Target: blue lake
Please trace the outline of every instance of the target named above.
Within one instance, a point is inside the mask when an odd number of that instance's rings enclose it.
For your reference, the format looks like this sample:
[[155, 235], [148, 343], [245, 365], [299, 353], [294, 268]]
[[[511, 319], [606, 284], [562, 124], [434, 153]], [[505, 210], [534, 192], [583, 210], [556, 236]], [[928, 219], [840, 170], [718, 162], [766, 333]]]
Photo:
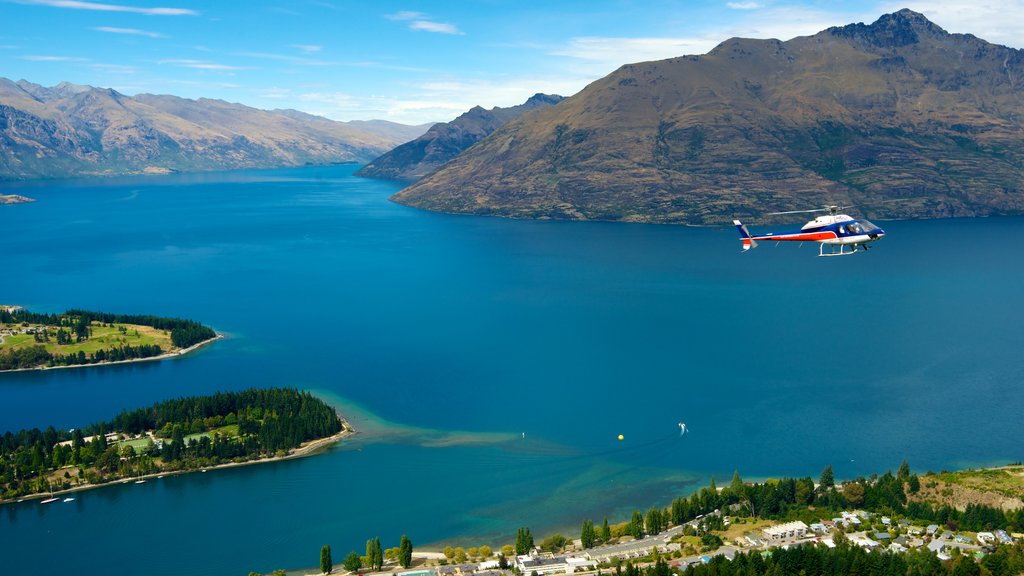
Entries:
[[[397, 185], [352, 177], [353, 166], [0, 186], [39, 201], [0, 208], [0, 302], [46, 312], [80, 308], [194, 318], [230, 336], [184, 359], [128, 365], [0, 375], [0, 431], [39, 426], [76, 427], [164, 398], [257, 386], [292, 386], [315, 391], [334, 402], [362, 433], [320, 456], [81, 492], [75, 502], [0, 506], [0, 555], [12, 574], [79, 572], [224, 575], [317, 565], [321, 544], [330, 543], [338, 559], [376, 535], [390, 548], [406, 533], [418, 547], [452, 541], [464, 546], [511, 544], [518, 526], [530, 526], [534, 534], [577, 534], [582, 518], [625, 520], [632, 509], [667, 503], [717, 477], [818, 476], [827, 463], [843, 478], [896, 468], [904, 457], [919, 471], [1000, 463], [1022, 459], [1024, 390], [1024, 273], [1016, 240], [1024, 234], [1024, 218], [884, 222], [887, 237], [868, 253], [845, 258], [816, 258], [817, 246], [767, 246], [743, 255], [734, 229], [506, 220], [433, 214], [388, 203]], [[685, 420], [692, 433], [679, 438], [678, 421]]]

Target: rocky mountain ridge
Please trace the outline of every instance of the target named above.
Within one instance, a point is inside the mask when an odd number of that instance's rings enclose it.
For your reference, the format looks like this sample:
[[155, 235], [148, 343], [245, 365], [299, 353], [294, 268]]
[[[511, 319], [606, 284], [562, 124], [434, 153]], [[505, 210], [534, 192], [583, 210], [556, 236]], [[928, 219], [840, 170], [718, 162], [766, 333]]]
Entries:
[[431, 210], [523, 218], [582, 219], [702, 224], [727, 222], [735, 217], [759, 219], [769, 212], [820, 207], [825, 204], [856, 204], [868, 217], [950, 217], [1024, 213], [1024, 51], [991, 44], [971, 35], [950, 34], [917, 13], [904, 9], [869, 24], [853, 24], [786, 41], [733, 38], [704, 55], [626, 65], [561, 103], [509, 122], [437, 171], [394, 195], [394, 201]]
[[355, 162], [365, 162], [418, 135], [426, 128], [383, 122], [343, 123], [294, 111], [267, 111], [217, 100], [143, 94], [131, 97], [109, 89], [63, 83], [48, 88], [22, 80], [16, 83], [0, 77], [0, 180], [155, 172], [210, 170]]
[[494, 107], [489, 110], [476, 106], [450, 122], [435, 124], [420, 137], [397, 147], [371, 162], [356, 172], [357, 176], [407, 181], [412, 182], [436, 170], [491, 133], [498, 128], [532, 110], [554, 105], [561, 101], [564, 97], [537, 93], [521, 105], [506, 108]]

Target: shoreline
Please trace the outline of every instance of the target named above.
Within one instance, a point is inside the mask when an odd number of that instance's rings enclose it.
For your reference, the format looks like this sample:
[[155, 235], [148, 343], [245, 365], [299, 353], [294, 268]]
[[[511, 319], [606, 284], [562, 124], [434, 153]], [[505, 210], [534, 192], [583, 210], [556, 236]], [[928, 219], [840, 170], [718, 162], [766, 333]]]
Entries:
[[141, 362], [165, 360], [186, 355], [218, 340], [226, 338], [223, 333], [217, 333], [215, 337], [200, 342], [186, 348], [168, 352], [155, 356], [144, 358], [134, 358], [125, 360], [111, 361], [106, 361], [93, 363], [57, 366], [40, 366], [28, 368], [21, 368], [5, 370], [0, 370], [0, 374], [16, 372], [35, 371], [41, 371], [61, 369], [84, 368]]
[[[101, 484], [93, 484], [89, 483], [67, 489], [56, 490], [51, 493], [53, 497], [112, 486], [134, 483], [140, 480], [146, 480], [169, 476], [211, 471], [215, 470], [274, 462], [300, 458], [314, 455], [324, 449], [348, 437], [358, 435], [357, 431], [350, 425], [346, 419], [336, 412], [338, 419], [342, 425], [342, 430], [331, 436], [309, 441], [294, 449], [284, 456], [274, 456], [241, 462], [230, 462], [209, 466], [204, 468], [184, 469], [156, 472], [140, 476], [135, 476], [115, 479]], [[15, 499], [0, 499], [0, 506], [42, 499], [51, 496], [50, 492], [26, 495]]]

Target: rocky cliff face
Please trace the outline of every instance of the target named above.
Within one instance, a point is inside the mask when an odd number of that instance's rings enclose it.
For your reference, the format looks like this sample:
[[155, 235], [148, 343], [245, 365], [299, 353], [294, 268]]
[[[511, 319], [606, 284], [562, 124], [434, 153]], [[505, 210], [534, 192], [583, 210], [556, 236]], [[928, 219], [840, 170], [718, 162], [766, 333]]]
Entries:
[[367, 123], [352, 125], [292, 111], [266, 111], [216, 100], [190, 100], [169, 96], [141, 95], [132, 98], [112, 90], [63, 83], [49, 89], [23, 80], [16, 83], [0, 78], [0, 179], [22, 179], [164, 171], [214, 170], [366, 161], [423, 132], [419, 128]]
[[529, 218], [590, 219], [673, 223], [721, 223], [737, 216], [754, 219], [772, 211], [819, 207], [824, 204], [859, 204], [873, 217], [943, 217], [1024, 213], [1024, 53], [967, 35], [949, 34], [919, 14], [904, 9], [868, 25], [854, 24], [787, 41], [730, 39], [707, 54], [625, 66], [557, 105], [510, 122], [439, 170], [395, 195], [395, 201], [432, 210]]
[[496, 107], [489, 110], [476, 106], [451, 122], [436, 124], [420, 137], [404, 144], [376, 159], [355, 173], [359, 176], [408, 181], [415, 181], [439, 168], [503, 125], [529, 111], [554, 105], [564, 98], [556, 95], [536, 94], [521, 105], [507, 108]]

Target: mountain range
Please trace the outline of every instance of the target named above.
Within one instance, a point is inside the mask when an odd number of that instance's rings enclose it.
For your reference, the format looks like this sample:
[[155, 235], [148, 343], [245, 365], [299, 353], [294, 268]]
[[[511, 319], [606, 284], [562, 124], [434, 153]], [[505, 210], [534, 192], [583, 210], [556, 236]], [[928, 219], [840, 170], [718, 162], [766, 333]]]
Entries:
[[355, 173], [358, 176], [396, 180], [415, 181], [439, 168], [500, 127], [529, 111], [557, 104], [564, 97], [538, 93], [531, 97], [523, 104], [507, 108], [495, 107], [487, 110], [479, 106], [474, 107], [450, 122], [435, 124], [425, 133], [416, 139], [401, 145], [371, 162]]
[[15, 82], [0, 77], [0, 180], [153, 172], [209, 170], [355, 162], [362, 163], [422, 134], [428, 126], [410, 126], [382, 121], [339, 122], [292, 110], [266, 111], [218, 100], [203, 99], [193, 100], [171, 96], [142, 94], [130, 97], [110, 89], [64, 83], [48, 88], [23, 80]]
[[759, 219], [774, 211], [816, 208], [826, 204], [856, 205], [869, 217], [950, 217], [1024, 213], [1024, 51], [991, 44], [970, 34], [950, 34], [917, 13], [906, 9], [883, 16], [870, 25], [852, 24], [785, 41], [733, 38], [704, 55], [626, 65], [556, 105], [531, 111], [504, 125], [439, 169], [394, 195], [394, 201], [430, 210], [524, 218], [576, 219], [699, 224], [727, 222], [735, 217]]

